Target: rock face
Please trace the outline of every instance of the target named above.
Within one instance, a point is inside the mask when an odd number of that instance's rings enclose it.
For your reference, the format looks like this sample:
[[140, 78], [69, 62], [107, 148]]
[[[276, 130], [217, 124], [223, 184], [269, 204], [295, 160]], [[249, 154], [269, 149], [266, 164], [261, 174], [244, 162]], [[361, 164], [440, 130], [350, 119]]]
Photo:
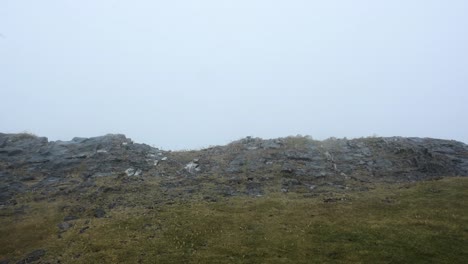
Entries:
[[14, 193], [25, 191], [25, 182], [35, 182], [34, 188], [43, 188], [60, 183], [67, 179], [74, 178], [82, 179], [120, 175], [125, 174], [133, 176], [137, 176], [153, 167], [160, 151], [147, 145], [134, 143], [123, 135], [108, 135], [91, 138], [75, 138], [70, 141], [59, 141], [49, 142], [47, 138], [34, 136], [26, 134], [0, 134], [0, 204], [12, 197]]
[[389, 138], [331, 139], [323, 141], [316, 141], [306, 137], [292, 137], [267, 140], [249, 137], [229, 144], [196, 151], [182, 152], [163, 151], [144, 144], [138, 144], [122, 135], [108, 135], [91, 138], [75, 138], [70, 141], [49, 141], [45, 138], [26, 134], [0, 134], [0, 204], [14, 203], [14, 195], [32, 189], [47, 192], [77, 192], [94, 185], [93, 181], [100, 177], [124, 177], [144, 179], [148, 177], [158, 177], [165, 188], [182, 187], [191, 187], [193, 192], [198, 180], [216, 175], [224, 181], [219, 180], [216, 189], [222, 194], [227, 196], [240, 194], [253, 195], [262, 195], [266, 187], [276, 188], [278, 192], [302, 191], [313, 192], [326, 185], [335, 188], [346, 188], [353, 182], [372, 182], [376, 181], [395, 182], [415, 181], [448, 176], [468, 176], [468, 145], [455, 141], [424, 138], [411, 138], [393, 137]]
[[147, 160], [147, 156], [158, 153], [158, 150], [144, 144], [136, 144], [122, 135], [108, 135], [100, 137], [90, 138], [75, 138], [70, 141], [62, 141], [48, 142], [47, 138], [21, 134], [0, 134], [0, 159], [3, 165], [16, 167], [26, 165], [27, 168], [36, 172], [43, 172], [53, 176], [61, 177], [65, 173], [75, 170], [79, 170], [80, 166], [92, 176], [97, 173], [114, 172], [117, 168], [124, 172], [123, 168], [134, 167], [148, 168], [151, 164]]

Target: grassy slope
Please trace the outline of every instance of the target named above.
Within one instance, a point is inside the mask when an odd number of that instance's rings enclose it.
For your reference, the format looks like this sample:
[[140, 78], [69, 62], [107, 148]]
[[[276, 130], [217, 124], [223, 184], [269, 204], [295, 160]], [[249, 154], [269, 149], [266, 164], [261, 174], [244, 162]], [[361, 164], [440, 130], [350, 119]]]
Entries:
[[[62, 208], [78, 202], [58, 199], [53, 202], [36, 202], [24, 200], [28, 207], [25, 214], [15, 214], [7, 209], [0, 212], [0, 259], [19, 260], [34, 249], [43, 248], [48, 250], [42, 261], [69, 263], [289, 263], [464, 263], [468, 258], [468, 178], [447, 178], [442, 180], [400, 185], [377, 185], [371, 191], [334, 194], [331, 202], [324, 202], [331, 194], [305, 198], [297, 194], [273, 194], [257, 198], [239, 197], [209, 202], [198, 199], [167, 204], [154, 204], [149, 198], [139, 202], [139, 193], [127, 193], [127, 199], [133, 198], [137, 201], [134, 206], [121, 206], [108, 211], [107, 218], [93, 218], [90, 214], [72, 222], [74, 226], [59, 238], [57, 225], [68, 212]], [[78, 231], [86, 226], [90, 226], [83, 234]]]

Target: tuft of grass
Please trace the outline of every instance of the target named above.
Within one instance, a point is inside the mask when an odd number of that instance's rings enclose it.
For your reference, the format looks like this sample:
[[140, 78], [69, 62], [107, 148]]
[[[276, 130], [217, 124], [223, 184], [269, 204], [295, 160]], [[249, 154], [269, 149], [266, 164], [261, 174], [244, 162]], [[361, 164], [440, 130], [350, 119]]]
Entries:
[[286, 146], [287, 147], [293, 149], [304, 150], [308, 148], [310, 144], [317, 143], [309, 136], [304, 136], [299, 135], [295, 136], [289, 136], [283, 139]]

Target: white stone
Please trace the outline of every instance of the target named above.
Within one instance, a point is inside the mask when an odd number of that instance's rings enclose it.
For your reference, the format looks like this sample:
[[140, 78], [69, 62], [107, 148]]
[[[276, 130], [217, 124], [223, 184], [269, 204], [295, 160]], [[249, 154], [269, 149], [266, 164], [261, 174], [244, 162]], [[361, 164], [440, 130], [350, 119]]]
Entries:
[[135, 172], [135, 169], [131, 168], [127, 168], [129, 169], [125, 170], [125, 172], [127, 175], [128, 176], [134, 176]]
[[164, 157], [160, 160], [163, 161], [165, 161], [169, 158], [165, 157]]
[[127, 175], [128, 176], [140, 176], [142, 174], [142, 170], [141, 169], [127, 168], [129, 169], [125, 170], [125, 172]]
[[197, 163], [191, 162], [189, 163], [185, 166], [185, 170], [186, 170], [191, 173], [197, 172], [201, 170], [197, 167], [199, 166]]

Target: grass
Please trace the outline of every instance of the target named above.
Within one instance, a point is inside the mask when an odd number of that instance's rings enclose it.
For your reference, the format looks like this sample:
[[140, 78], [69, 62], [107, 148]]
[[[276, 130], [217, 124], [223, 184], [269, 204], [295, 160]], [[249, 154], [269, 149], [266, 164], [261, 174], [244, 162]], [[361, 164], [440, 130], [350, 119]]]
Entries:
[[290, 136], [283, 139], [287, 147], [290, 148], [301, 150], [307, 149], [308, 148], [310, 144], [315, 143], [313, 142], [318, 143], [309, 136], [304, 136], [298, 135], [296, 136]]
[[[106, 218], [94, 218], [88, 213], [73, 221], [74, 226], [59, 237], [57, 225], [67, 213], [61, 209], [66, 205], [77, 205], [81, 203], [67, 198], [58, 199], [53, 202], [28, 202], [24, 215], [5, 212], [0, 216], [0, 261], [4, 258], [17, 261], [33, 250], [41, 248], [48, 250], [42, 261], [69, 263], [465, 263], [468, 258], [468, 178], [446, 178], [441, 180], [408, 184], [376, 185], [370, 192], [328, 193], [309, 198], [296, 193], [272, 193], [266, 196], [254, 198], [248, 197], [219, 198], [217, 202], [207, 202], [202, 199], [182, 200], [170, 204], [154, 203], [154, 199], [138, 199], [139, 192], [127, 194], [126, 199], [134, 198], [134, 206], [120, 206], [108, 211]], [[79, 233], [85, 227], [90, 227], [85, 232]]]

